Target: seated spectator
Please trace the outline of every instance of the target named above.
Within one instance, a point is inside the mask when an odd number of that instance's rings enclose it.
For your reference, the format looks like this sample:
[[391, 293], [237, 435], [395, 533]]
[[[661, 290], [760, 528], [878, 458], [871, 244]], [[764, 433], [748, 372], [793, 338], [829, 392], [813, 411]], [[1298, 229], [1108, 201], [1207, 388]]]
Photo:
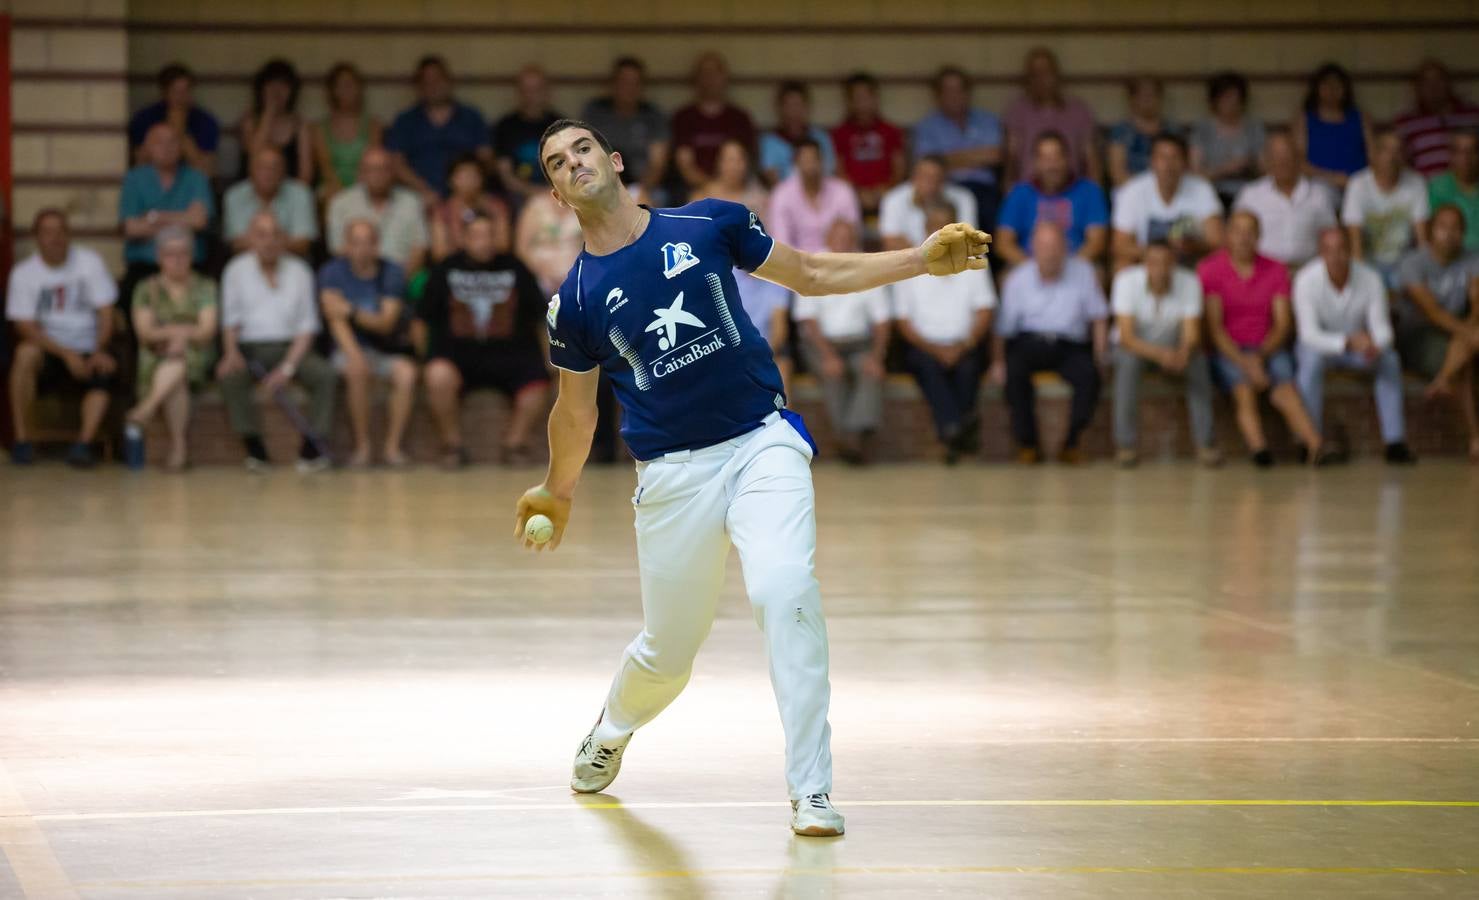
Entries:
[[1429, 398], [1454, 395], [1469, 438], [1469, 458], [1479, 463], [1479, 415], [1475, 408], [1473, 374], [1475, 356], [1479, 353], [1479, 255], [1463, 251], [1464, 219], [1459, 208], [1446, 204], [1433, 212], [1431, 244], [1412, 250], [1401, 266], [1398, 280], [1407, 302], [1399, 305], [1397, 345], [1405, 367], [1431, 379], [1427, 392]]
[[1039, 134], [1034, 150], [1034, 180], [1017, 183], [1007, 195], [994, 236], [993, 255], [1008, 265], [1016, 265], [1028, 258], [1028, 248], [1022, 245], [1019, 236], [1030, 236], [1038, 221], [1052, 221], [1065, 233], [1069, 251], [1093, 262], [1101, 258], [1108, 244], [1108, 211], [1103, 189], [1097, 184], [1081, 178], [1074, 180], [1071, 175], [1066, 142], [1057, 132], [1046, 131]]
[[843, 84], [846, 109], [844, 120], [832, 130], [831, 136], [840, 167], [840, 174], [850, 182], [858, 194], [864, 213], [868, 215], [876, 215], [884, 192], [905, 179], [909, 170], [903, 130], [881, 118], [879, 110], [879, 86], [876, 78], [870, 74], [860, 72], [850, 76]]
[[[144, 278], [158, 271], [155, 237], [165, 228], [186, 228], [197, 232], [205, 229], [214, 217], [215, 203], [206, 175], [187, 165], [181, 165], [181, 144], [175, 129], [162, 123], [151, 127], [140, 154], [143, 161], [125, 175], [119, 198], [119, 216], [125, 240], [124, 259], [127, 267], [123, 282], [125, 304], [131, 300], [133, 287]], [[204, 240], [196, 237], [193, 250], [195, 263], [205, 260]]]
[[1004, 118], [1007, 135], [1007, 183], [1029, 180], [1034, 177], [1031, 153], [1038, 135], [1044, 131], [1055, 131], [1064, 137], [1069, 147], [1070, 166], [1074, 174], [1096, 183], [1102, 180], [1096, 144], [1097, 127], [1091, 108], [1081, 100], [1063, 93], [1061, 74], [1055, 54], [1047, 48], [1039, 47], [1029, 51], [1024, 60], [1024, 93], [1011, 103]]
[[776, 186], [769, 199], [769, 211], [765, 219], [774, 238], [785, 244], [807, 252], [818, 252], [827, 249], [831, 228], [838, 220], [860, 225], [861, 211], [855, 192], [843, 179], [826, 174], [824, 158], [819, 143], [807, 138], [796, 145], [794, 171]]
[[29, 464], [35, 459], [31, 436], [31, 418], [37, 394], [55, 391], [81, 395], [81, 429], [66, 458], [69, 464], [83, 469], [95, 464], [91, 446], [106, 415], [118, 365], [108, 349], [113, 332], [113, 316], [118, 289], [100, 255], [88, 248], [72, 242], [66, 215], [57, 208], [45, 208], [37, 213], [32, 224], [36, 252], [14, 266], [8, 278], [6, 317], [15, 327], [18, 339], [9, 375], [10, 402], [14, 433], [11, 460], [17, 464]]
[[1145, 246], [1154, 241], [1166, 241], [1176, 253], [1180, 264], [1190, 264], [1220, 246], [1222, 241], [1222, 208], [1210, 184], [1204, 178], [1186, 173], [1186, 143], [1177, 136], [1164, 133], [1153, 142], [1150, 170], [1133, 178], [1115, 192], [1112, 207], [1113, 257], [1116, 270], [1142, 261]]
[[544, 358], [544, 299], [532, 274], [512, 255], [495, 253], [493, 223], [480, 217], [467, 225], [466, 248], [434, 267], [418, 316], [427, 324], [428, 344], [425, 377], [428, 400], [444, 446], [443, 465], [450, 468], [464, 465], [467, 459], [460, 420], [459, 396], [468, 390], [492, 387], [511, 399], [512, 417], [501, 443], [502, 461], [518, 465], [534, 461], [529, 443], [532, 431], [547, 410], [550, 382]]
[[[342, 255], [347, 224], [360, 218], [374, 224], [380, 239], [379, 255], [393, 262], [405, 272], [415, 272], [423, 266], [429, 241], [426, 220], [420, 197], [413, 191], [395, 183], [394, 162], [390, 152], [378, 147], [370, 147], [361, 155], [359, 180], [333, 197], [328, 205], [326, 217], [328, 247], [331, 254]], [[481, 169], [477, 181], [481, 187]]]
[[161, 272], [138, 283], [130, 306], [133, 330], [138, 342], [138, 401], [125, 415], [125, 461], [133, 468], [144, 467], [144, 430], [155, 415], [162, 411], [170, 442], [165, 468], [178, 472], [187, 467], [187, 435], [191, 394], [205, 386], [215, 363], [219, 313], [216, 283], [192, 269], [193, 237], [186, 228], [174, 226], [161, 230], [155, 239]]
[[643, 202], [658, 203], [662, 201], [660, 186], [669, 160], [669, 132], [667, 119], [656, 106], [644, 99], [646, 72], [645, 64], [635, 56], [622, 56], [612, 66], [609, 95], [591, 100], [584, 109], [582, 117], [608, 139], [616, 151], [621, 153], [624, 164], [622, 179], [625, 184], [637, 186]]
[[1294, 386], [1295, 366], [1287, 345], [1294, 329], [1290, 302], [1290, 278], [1286, 266], [1258, 253], [1259, 223], [1256, 214], [1243, 209], [1230, 215], [1227, 227], [1227, 247], [1205, 258], [1197, 268], [1204, 295], [1208, 334], [1217, 355], [1211, 361], [1222, 384], [1231, 391], [1238, 425], [1255, 465], [1263, 469], [1275, 464], [1267, 445], [1258, 406], [1258, 395], [1265, 392], [1316, 465], [1336, 461], [1327, 451]]
[[836, 172], [835, 154], [826, 131], [811, 122], [809, 90], [804, 83], [797, 81], [784, 81], [778, 87], [776, 101], [777, 126], [761, 136], [759, 145], [760, 177], [765, 184], [772, 188], [791, 174], [795, 154], [804, 141], [816, 145], [821, 156], [824, 173], [830, 177]]
[[383, 124], [365, 109], [365, 79], [359, 69], [351, 63], [342, 62], [332, 66], [324, 81], [330, 110], [324, 119], [310, 126], [311, 143], [320, 181], [317, 195], [325, 201], [356, 182], [361, 159], [367, 149], [382, 145]]
[[1107, 159], [1111, 186], [1118, 187], [1134, 176], [1145, 172], [1149, 165], [1151, 145], [1155, 137], [1162, 132], [1182, 133], [1182, 129], [1166, 121], [1163, 113], [1164, 99], [1164, 84], [1155, 76], [1136, 76], [1127, 82], [1129, 117], [1112, 126], [1108, 135]]
[[1371, 143], [1370, 122], [1356, 104], [1352, 80], [1348, 72], [1338, 64], [1325, 63], [1311, 76], [1300, 114], [1295, 117], [1293, 125], [1294, 136], [1301, 153], [1305, 173], [1339, 191], [1343, 191], [1349, 178], [1367, 165], [1367, 150]]
[[134, 164], [138, 165], [148, 163], [142, 152], [150, 131], [158, 124], [167, 124], [177, 137], [186, 163], [209, 179], [215, 175], [215, 156], [219, 142], [220, 127], [217, 119], [207, 110], [195, 104], [193, 99], [194, 73], [187, 67], [178, 62], [165, 65], [155, 78], [162, 99], [141, 109], [130, 118], [128, 129]]
[[1402, 259], [1414, 246], [1425, 244], [1429, 212], [1428, 187], [1422, 176], [1403, 165], [1400, 140], [1394, 129], [1381, 127], [1374, 131], [1370, 166], [1355, 175], [1349, 182], [1343, 201], [1341, 218], [1351, 235], [1354, 257], [1376, 267], [1388, 285], [1395, 285], [1396, 270]]
[[947, 166], [941, 157], [923, 157], [915, 161], [910, 180], [900, 184], [886, 192], [880, 204], [879, 227], [884, 249], [905, 249], [920, 245], [930, 233], [926, 229], [926, 209], [933, 204], [943, 203], [956, 210], [961, 222], [977, 222], [975, 197], [971, 192], [946, 180]]
[[1063, 230], [1051, 221], [1039, 221], [1032, 232], [1032, 260], [1015, 268], [1004, 282], [1001, 310], [998, 317], [991, 380], [1003, 385], [1020, 463], [1036, 463], [1043, 460], [1035, 413], [1034, 373], [1056, 371], [1072, 388], [1069, 427], [1059, 460], [1072, 465], [1084, 461], [1078, 440], [1093, 418], [1100, 388], [1099, 367], [1107, 363], [1107, 306], [1093, 265], [1080, 257], [1069, 255]]
[[[737, 268], [734, 273], [742, 304], [757, 328], [768, 339], [787, 394], [794, 368], [791, 360], [789, 330], [789, 303], [792, 297], [788, 290]], [[716, 177], [694, 192], [692, 200], [715, 198], [739, 203], [755, 211], [767, 210], [770, 198], [753, 174], [745, 145], [738, 141], [729, 141], [722, 147], [716, 162]]]
[[465, 154], [453, 162], [449, 178], [450, 195], [439, 202], [430, 214], [431, 261], [438, 262], [464, 247], [465, 226], [474, 218], [485, 215], [495, 226], [495, 242], [497, 253], [508, 252], [511, 242], [510, 214], [507, 206], [501, 198], [487, 191], [481, 164], [473, 154]]
[[1352, 259], [1350, 237], [1342, 228], [1329, 228], [1320, 237], [1320, 257], [1307, 263], [1297, 274], [1293, 288], [1297, 336], [1298, 382], [1301, 396], [1317, 432], [1323, 433], [1323, 398], [1325, 370], [1335, 368], [1371, 373], [1387, 463], [1408, 465], [1417, 461], [1405, 442], [1401, 365], [1395, 350], [1385, 288], [1377, 271]]
[[1117, 462], [1124, 468], [1138, 463], [1139, 386], [1143, 371], [1151, 367], [1183, 383], [1191, 428], [1199, 462], [1213, 467], [1222, 461], [1214, 442], [1211, 378], [1206, 357], [1201, 350], [1202, 314], [1202, 290], [1195, 274], [1176, 265], [1174, 252], [1162, 241], [1148, 245], [1144, 263], [1122, 269], [1112, 280], [1112, 309], [1118, 329], [1118, 345], [1114, 353], [1114, 437], [1117, 448]]
[[[800, 329], [800, 349], [808, 367], [821, 383], [827, 412], [841, 458], [852, 464], [862, 464], [868, 461], [869, 443], [882, 418], [882, 388], [890, 331], [890, 314], [887, 290], [880, 287], [852, 294], [822, 297], [813, 296], [797, 297], [794, 314]], [[829, 231], [827, 248], [836, 253], [857, 252], [861, 249], [858, 223], [839, 219]]]
[[548, 80], [544, 70], [536, 64], [528, 64], [521, 69], [515, 79], [517, 105], [494, 125], [492, 135], [496, 169], [503, 188], [511, 197], [520, 198], [547, 190], [547, 182], [538, 155], [540, 139], [547, 127], [563, 116], [551, 108]]
[[296, 105], [301, 87], [301, 79], [291, 63], [279, 58], [265, 63], [253, 76], [253, 108], [243, 115], [238, 124], [243, 158], [241, 177], [248, 177], [248, 165], [262, 149], [276, 149], [286, 164], [286, 176], [310, 185], [314, 179], [313, 145], [307, 120], [296, 112]]
[[357, 468], [370, 465], [370, 391], [375, 378], [389, 382], [388, 421], [382, 461], [391, 466], [405, 466], [409, 461], [402, 450], [402, 439], [412, 411], [418, 374], [403, 317], [405, 282], [404, 271], [392, 261], [379, 256], [379, 236], [373, 223], [364, 219], [354, 219], [345, 227], [344, 252], [321, 267], [318, 276], [318, 296], [325, 323], [335, 343], [332, 363], [344, 379], [354, 446], [348, 465]]
[[254, 384], [265, 394], [274, 394], [295, 381], [309, 393], [308, 433], [302, 436], [297, 466], [300, 472], [319, 471], [331, 465], [324, 449], [332, 434], [338, 377], [331, 365], [311, 348], [320, 330], [312, 271], [304, 261], [286, 251], [287, 237], [274, 215], [265, 209], [252, 216], [247, 230], [248, 248], [233, 258], [223, 272], [221, 290], [223, 354], [215, 369], [232, 428], [242, 440], [246, 450], [245, 466], [252, 471], [265, 471], [270, 464], [263, 438], [262, 416], [254, 392]]
[[454, 99], [452, 75], [446, 62], [441, 56], [429, 55], [418, 62], [413, 79], [418, 98], [418, 103], [399, 113], [384, 136], [385, 148], [392, 153], [398, 181], [419, 193], [425, 207], [430, 209], [447, 191], [447, 179], [452, 161], [463, 154], [473, 153], [488, 171], [495, 166], [488, 127], [482, 115], [473, 107], [459, 103]]
[[985, 229], [994, 228], [1000, 196], [996, 169], [1003, 161], [1004, 134], [1000, 120], [991, 112], [970, 106], [971, 83], [964, 70], [954, 66], [945, 66], [939, 70], [932, 83], [937, 109], [914, 126], [913, 149], [916, 156], [938, 156], [946, 162], [951, 182], [970, 191], [976, 200], [976, 218], [968, 220]]
[[[895, 284], [895, 321], [904, 344], [905, 362], [930, 407], [938, 438], [946, 447], [946, 464], [954, 464], [961, 455], [975, 454], [979, 449], [980, 431], [978, 396], [997, 295], [989, 270], [974, 270], [934, 279], [918, 277]], [[926, 208], [926, 224], [932, 231], [962, 219], [950, 204], [934, 200]]]
[[1402, 140], [1404, 157], [1422, 177], [1431, 179], [1449, 168], [1451, 153], [1449, 136], [1453, 131], [1479, 129], [1479, 106], [1459, 97], [1453, 89], [1451, 74], [1443, 63], [1429, 58], [1421, 63], [1414, 76], [1414, 107], [1397, 116], [1394, 125]]
[[1265, 140], [1264, 126], [1260, 120], [1247, 114], [1249, 86], [1245, 77], [1235, 72], [1222, 72], [1212, 77], [1208, 84], [1208, 98], [1211, 116], [1197, 123], [1190, 133], [1190, 160], [1193, 173], [1210, 181], [1224, 206], [1230, 209], [1235, 195], [1259, 174], [1258, 162]]
[[1479, 130], [1453, 132], [1451, 143], [1450, 169], [1429, 181], [1429, 202], [1432, 209], [1445, 205], [1455, 205], [1462, 213], [1466, 224], [1464, 247], [1467, 252], [1479, 252]]
[[1234, 204], [1234, 209], [1246, 209], [1255, 213], [1261, 225], [1260, 253], [1296, 269], [1317, 254], [1319, 236], [1322, 231], [1337, 224], [1334, 196], [1327, 186], [1301, 174], [1297, 149], [1288, 131], [1274, 128], [1267, 136], [1264, 154], [1266, 175], [1246, 185], [1239, 193]]
[[285, 235], [285, 250], [297, 256], [306, 257], [314, 240], [319, 236], [316, 206], [311, 191], [300, 181], [285, 178], [284, 157], [276, 148], [264, 147], [255, 152], [252, 158], [249, 177], [233, 185], [223, 196], [223, 235], [233, 251], [243, 253], [251, 247], [250, 224], [259, 212], [270, 211]]
[[674, 151], [674, 165], [686, 191], [695, 190], [715, 177], [720, 149], [727, 143], [735, 140], [750, 154], [756, 148], [756, 128], [745, 109], [728, 102], [729, 73], [727, 63], [721, 55], [711, 51], [700, 56], [693, 67], [694, 101], [676, 111], [672, 118], [671, 135]]
[[[573, 266], [584, 244], [584, 240], [578, 219], [573, 209], [558, 202], [546, 192], [529, 197], [519, 213], [513, 251], [537, 279], [542, 296], [551, 296], [556, 293]], [[494, 217], [475, 214], [464, 216], [458, 243], [451, 253], [466, 249], [466, 228], [474, 220], [487, 217], [494, 230], [495, 253], [506, 252], [507, 242], [502, 236], [505, 226]]]

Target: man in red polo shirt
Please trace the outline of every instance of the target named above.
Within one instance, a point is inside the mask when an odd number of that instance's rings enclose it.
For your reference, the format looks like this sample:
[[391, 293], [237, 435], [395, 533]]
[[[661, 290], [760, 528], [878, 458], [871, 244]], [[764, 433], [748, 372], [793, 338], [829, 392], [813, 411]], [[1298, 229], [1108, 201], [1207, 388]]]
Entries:
[[859, 72], [848, 77], [843, 84], [847, 111], [845, 119], [830, 132], [837, 156], [839, 173], [854, 186], [865, 215], [876, 215], [883, 193], [904, 180], [907, 174], [907, 160], [903, 131], [879, 116], [879, 87], [876, 78], [867, 73]]

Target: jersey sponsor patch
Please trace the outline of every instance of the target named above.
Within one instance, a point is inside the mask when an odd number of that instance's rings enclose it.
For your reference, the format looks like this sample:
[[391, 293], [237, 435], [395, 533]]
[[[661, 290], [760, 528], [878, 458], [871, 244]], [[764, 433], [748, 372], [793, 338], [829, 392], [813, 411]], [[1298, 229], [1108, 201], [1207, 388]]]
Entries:
[[702, 261], [693, 252], [691, 245], [686, 242], [673, 243], [669, 242], [662, 246], [664, 265], [663, 273], [666, 278], [670, 279]]
[[560, 296], [557, 292], [549, 302], [547, 309], [546, 318], [549, 328], [553, 329], [557, 327], [557, 321], [561, 303]]

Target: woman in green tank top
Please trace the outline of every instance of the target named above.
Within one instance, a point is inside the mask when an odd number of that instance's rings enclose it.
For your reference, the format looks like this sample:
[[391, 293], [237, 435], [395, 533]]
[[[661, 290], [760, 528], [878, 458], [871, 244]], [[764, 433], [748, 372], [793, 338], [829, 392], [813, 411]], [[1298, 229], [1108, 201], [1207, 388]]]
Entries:
[[312, 126], [312, 138], [318, 173], [322, 174], [319, 190], [320, 199], [326, 201], [339, 191], [355, 183], [360, 159], [367, 148], [381, 145], [382, 124], [364, 110], [365, 81], [358, 69], [350, 63], [338, 63], [330, 69], [325, 82], [330, 111], [324, 119]]

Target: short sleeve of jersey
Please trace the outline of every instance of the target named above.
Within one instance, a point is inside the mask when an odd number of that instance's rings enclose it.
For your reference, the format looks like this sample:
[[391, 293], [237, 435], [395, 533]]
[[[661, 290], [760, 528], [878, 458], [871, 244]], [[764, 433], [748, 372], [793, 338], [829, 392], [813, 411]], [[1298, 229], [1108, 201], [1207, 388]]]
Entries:
[[559, 369], [576, 373], [586, 373], [596, 368], [600, 360], [590, 351], [585, 337], [584, 312], [574, 297], [574, 286], [569, 281], [549, 300], [545, 320], [548, 331], [550, 361]]
[[707, 200], [708, 212], [730, 249], [734, 265], [750, 273], [763, 265], [769, 257], [774, 245], [774, 240], [766, 231], [758, 215], [741, 204], [719, 200]]

